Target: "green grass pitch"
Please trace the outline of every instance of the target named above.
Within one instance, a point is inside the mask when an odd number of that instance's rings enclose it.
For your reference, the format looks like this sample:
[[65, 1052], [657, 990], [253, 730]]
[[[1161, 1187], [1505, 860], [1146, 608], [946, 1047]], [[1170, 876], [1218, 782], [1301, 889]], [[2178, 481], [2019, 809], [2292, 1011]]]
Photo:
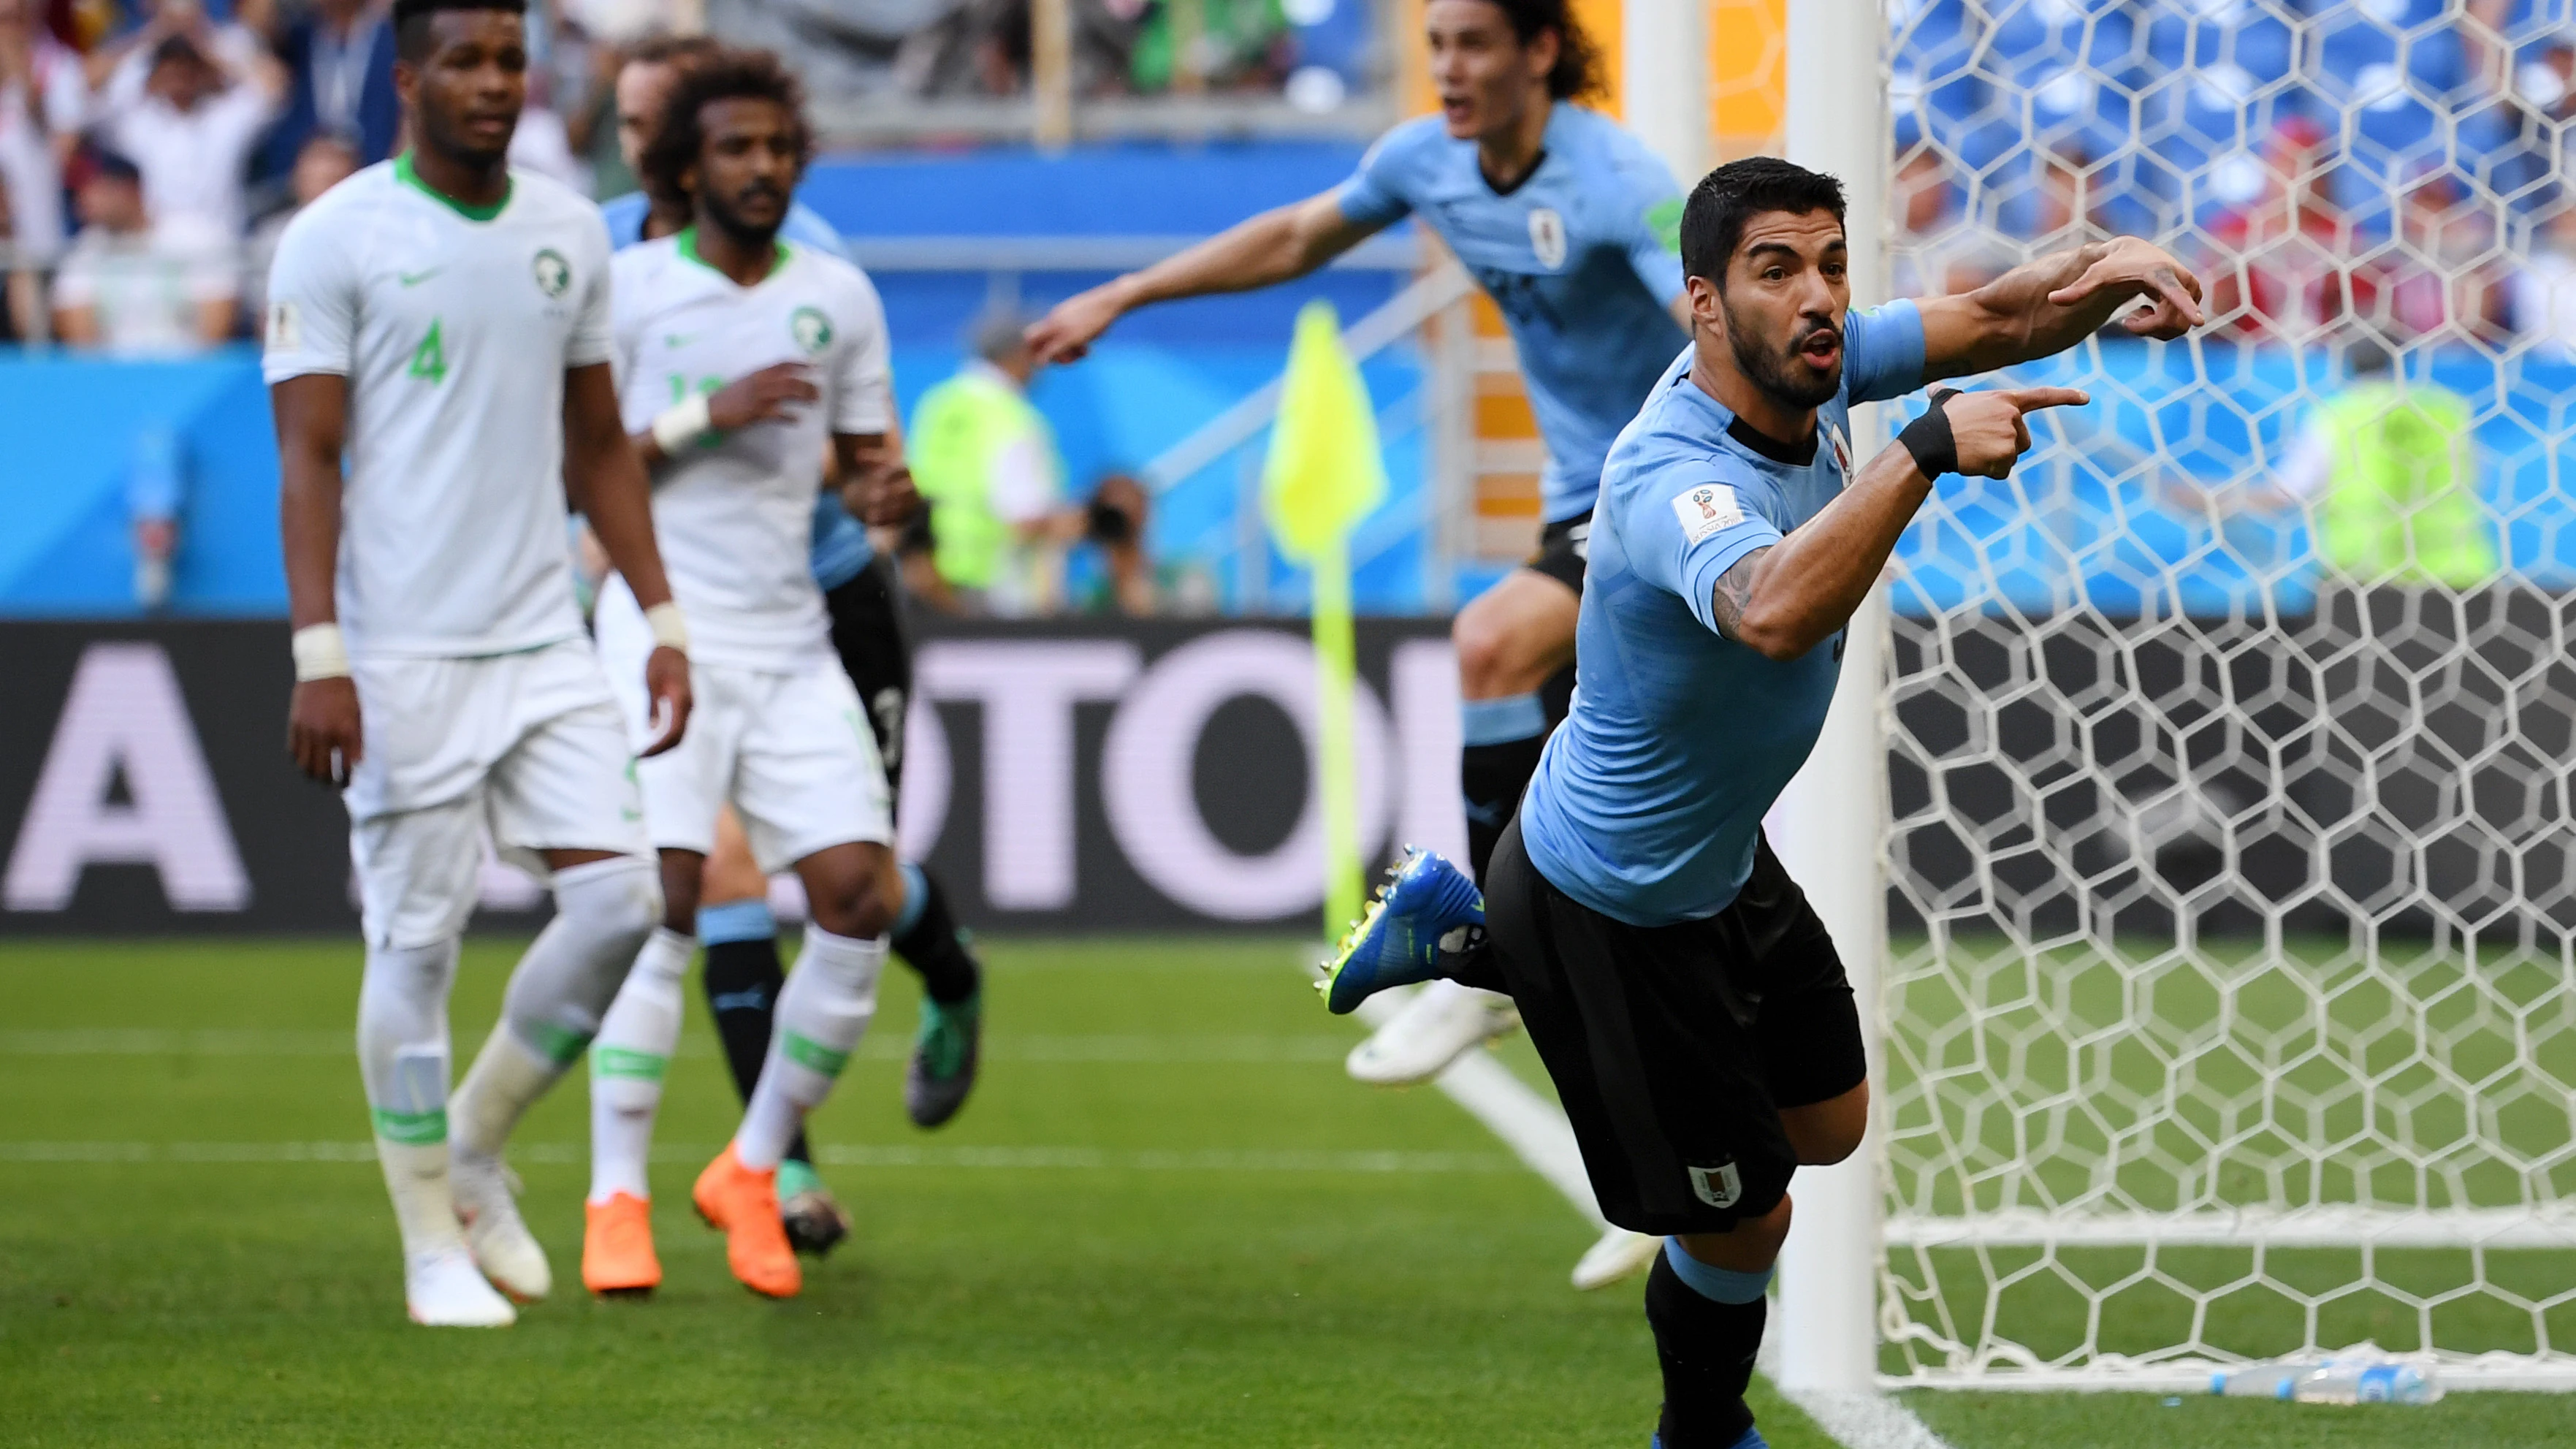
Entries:
[[[1282, 943], [1147, 943], [991, 942], [991, 1056], [978, 1098], [949, 1130], [921, 1134], [902, 1119], [898, 1078], [915, 1006], [909, 975], [891, 970], [878, 1028], [814, 1130], [829, 1178], [858, 1216], [858, 1234], [787, 1305], [754, 1301], [724, 1274], [720, 1243], [685, 1212], [686, 1182], [730, 1130], [735, 1108], [703, 1017], [693, 1017], [673, 1072], [655, 1169], [666, 1286], [649, 1304], [593, 1304], [576, 1287], [587, 1106], [576, 1082], [542, 1105], [519, 1135], [526, 1208], [564, 1286], [503, 1333], [424, 1332], [403, 1321], [393, 1225], [370, 1160], [349, 1037], [357, 981], [354, 943], [20, 943], [0, 953], [0, 1445], [1129, 1445], [1643, 1445], [1657, 1389], [1634, 1286], [1578, 1296], [1564, 1275], [1591, 1235], [1566, 1205], [1437, 1092], [1368, 1092], [1339, 1074], [1354, 1028], [1325, 1016], [1299, 987]], [[2461, 1395], [2429, 1410], [2332, 1410], [2153, 1398], [1912, 1395], [1914, 1406], [1960, 1449], [2101, 1444], [2533, 1446], [2576, 1442], [2576, 1401]], [[471, 944], [456, 996], [461, 1056], [490, 1024], [514, 943]], [[1822, 1449], [1829, 1441], [1757, 1383], [1764, 1429], [1781, 1449]]]

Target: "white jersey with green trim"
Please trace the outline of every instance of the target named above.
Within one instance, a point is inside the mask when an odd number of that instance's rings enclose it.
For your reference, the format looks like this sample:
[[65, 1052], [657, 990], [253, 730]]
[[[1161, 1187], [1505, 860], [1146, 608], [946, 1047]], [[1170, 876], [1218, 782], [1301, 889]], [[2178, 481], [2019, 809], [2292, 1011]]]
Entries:
[[409, 171], [408, 155], [364, 169], [306, 207], [283, 233], [270, 276], [263, 373], [271, 384], [305, 374], [343, 375], [349, 386], [348, 454], [337, 577], [338, 619], [353, 657], [474, 657], [532, 649], [583, 633], [567, 558], [563, 409], [566, 370], [611, 360], [609, 244], [599, 209], [566, 186], [519, 171], [498, 208], [468, 208], [429, 190]]
[[[692, 393], [711, 394], [741, 377], [785, 361], [805, 364], [821, 396], [816, 404], [791, 407], [788, 417], [709, 437], [655, 471], [654, 517], [670, 585], [690, 624], [692, 657], [756, 669], [791, 670], [831, 656], [826, 611], [809, 563], [815, 507], [829, 435], [885, 433], [894, 423], [889, 345], [881, 302], [864, 273], [842, 258], [783, 241], [770, 273], [744, 288], [697, 257], [693, 230], [619, 251], [613, 263], [615, 348], [625, 422], [631, 434], [647, 431], [656, 417]], [[603, 625], [635, 607], [622, 587], [612, 586], [602, 597]]]

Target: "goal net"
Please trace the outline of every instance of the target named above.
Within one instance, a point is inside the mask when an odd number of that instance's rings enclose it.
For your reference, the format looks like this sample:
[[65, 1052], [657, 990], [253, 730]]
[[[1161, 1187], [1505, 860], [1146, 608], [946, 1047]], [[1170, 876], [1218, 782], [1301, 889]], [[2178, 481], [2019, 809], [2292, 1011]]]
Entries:
[[1890, 291], [1957, 292], [2025, 258], [2114, 232], [2159, 238], [2210, 282], [2211, 326], [2175, 345], [2107, 335], [2015, 377], [2087, 387], [2095, 405], [2033, 418], [2040, 446], [2009, 482], [1945, 481], [1899, 550], [1882, 717], [1889, 754], [1881, 1374], [1910, 1384], [2205, 1387], [2213, 1366], [2362, 1344], [2438, 1357], [2451, 1384], [2576, 1388], [2576, 470], [2576, 201], [2564, 187], [2563, 145], [2576, 142], [2576, 41], [2562, 0], [1888, 0]]

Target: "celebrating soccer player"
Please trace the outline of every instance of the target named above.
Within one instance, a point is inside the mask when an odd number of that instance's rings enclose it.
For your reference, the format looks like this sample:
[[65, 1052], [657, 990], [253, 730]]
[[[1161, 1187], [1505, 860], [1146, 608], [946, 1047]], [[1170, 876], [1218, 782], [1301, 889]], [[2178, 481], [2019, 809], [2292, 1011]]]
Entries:
[[[518, 1118], [583, 1052], [662, 909], [622, 714], [582, 627], [563, 542], [568, 488], [640, 605], [649, 644], [624, 665], [655, 721], [640, 742], [648, 755], [680, 743], [692, 709], [686, 635], [652, 535], [647, 480], [623, 431], [610, 367], [609, 248], [597, 208], [556, 182], [508, 170], [505, 155], [524, 100], [528, 57], [520, 0], [397, 0], [397, 82], [414, 148], [333, 188], [286, 229], [271, 272], [265, 355], [281, 453], [282, 517], [297, 679], [290, 710], [290, 749], [306, 774], [344, 786], [367, 945], [357, 1027], [362, 1078], [403, 1242], [410, 1316], [430, 1325], [497, 1326], [514, 1320], [509, 1301], [544, 1297], [550, 1269], [519, 1215], [499, 1155]], [[551, 875], [557, 913], [516, 967], [497, 1026], [450, 1103], [447, 1002], [488, 832], [507, 858]]]
[[[894, 418], [888, 338], [875, 288], [840, 256], [779, 239], [811, 143], [795, 83], [772, 54], [725, 51], [682, 70], [642, 161], [657, 190], [692, 196], [694, 223], [676, 234], [616, 255], [614, 327], [626, 421], [655, 480], [653, 518], [668, 543], [673, 587], [693, 613], [700, 722], [677, 748], [639, 767], [668, 909], [594, 1044], [594, 1174], [582, 1273], [594, 1292], [649, 1291], [661, 1277], [650, 1234], [646, 1164], [663, 1071], [680, 1029], [680, 979], [692, 954], [700, 877], [722, 806], [732, 805], [763, 874], [793, 865], [813, 910], [802, 954], [777, 1001], [775, 1027], [739, 1133], [696, 1182], [695, 1207], [727, 1236], [728, 1264], [744, 1284], [771, 1297], [797, 1293], [802, 1276], [780, 1219], [775, 1176], [807, 1113], [824, 1099], [868, 1025], [903, 885], [891, 851], [891, 799], [865, 709], [833, 650], [824, 600], [808, 562], [827, 446], [864, 502], [896, 511], [910, 491], [884, 446]], [[650, 650], [649, 628], [633, 593], [614, 581], [603, 591], [598, 624], [604, 655], [619, 662]], [[650, 701], [629, 690], [626, 710], [637, 738], [650, 729]]]
[[[1371, 147], [1356, 175], [1334, 190], [1261, 215], [1153, 266], [1065, 300], [1029, 332], [1042, 361], [1070, 362], [1124, 313], [1153, 302], [1261, 287], [1305, 275], [1410, 213], [1436, 232], [1499, 307], [1514, 342], [1547, 454], [1542, 476], [1543, 527], [1535, 556], [1461, 611], [1453, 624], [1463, 702], [1461, 779], [1471, 864], [1479, 875], [1538, 762], [1562, 690], [1547, 687], [1573, 662], [1587, 535], [1606, 453], [1686, 334], [1690, 316], [1674, 237], [1682, 200], [1672, 175], [1632, 133], [1575, 102], [1600, 88], [1600, 57], [1562, 0], [1429, 0], [1423, 16], [1441, 112], [1397, 126]], [[1462, 1053], [1517, 1023], [1508, 1000], [1436, 982], [1349, 1056], [1350, 1075], [1380, 1085], [1428, 1080]]]
[[1762, 1445], [1742, 1398], [1764, 1324], [1765, 1291], [1790, 1222], [1789, 1182], [1796, 1165], [1837, 1163], [1857, 1147], [1868, 1117], [1863, 1045], [1853, 993], [1829, 935], [1762, 839], [1760, 822], [1815, 744], [1842, 665], [1841, 637], [1918, 508], [1945, 473], [2003, 478], [2032, 443], [2026, 413], [2089, 401], [2069, 388], [1933, 393], [1929, 409], [1864, 466], [1849, 455], [1848, 409], [1941, 379], [2044, 357], [2073, 345], [2119, 316], [2132, 334], [2173, 339], [2202, 321], [2199, 281], [2159, 248], [2131, 238], [2087, 246], [2023, 266], [1971, 294], [1850, 312], [1843, 193], [1834, 179], [1767, 157], [1721, 166], [1692, 190], [1680, 230], [1695, 336], [1609, 453], [1580, 618], [1581, 665], [1573, 706], [1496, 849], [1483, 892], [1440, 856], [1417, 854], [1345, 945], [1326, 990], [1336, 1012], [1389, 985], [1438, 976], [1511, 994], [1572, 1121], [1601, 1209], [1614, 1224], [1667, 1238], [1645, 1293], [1665, 1386], [1657, 1442], [1666, 1449]]

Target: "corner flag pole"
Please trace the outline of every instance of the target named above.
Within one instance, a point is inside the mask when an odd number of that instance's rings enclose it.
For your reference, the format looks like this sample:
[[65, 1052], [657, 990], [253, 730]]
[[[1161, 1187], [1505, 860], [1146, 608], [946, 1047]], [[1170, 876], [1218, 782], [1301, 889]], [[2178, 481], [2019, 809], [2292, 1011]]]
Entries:
[[1326, 939], [1337, 937], [1360, 912], [1362, 904], [1358, 785], [1352, 716], [1355, 683], [1355, 645], [1348, 543], [1349, 532], [1384, 498], [1385, 480], [1373, 410], [1355, 364], [1342, 344], [1336, 313], [1329, 303], [1317, 299], [1300, 310], [1265, 469], [1263, 497], [1272, 535], [1284, 555], [1311, 568], [1313, 646], [1317, 665], [1315, 764], [1324, 843], [1322, 864]]

